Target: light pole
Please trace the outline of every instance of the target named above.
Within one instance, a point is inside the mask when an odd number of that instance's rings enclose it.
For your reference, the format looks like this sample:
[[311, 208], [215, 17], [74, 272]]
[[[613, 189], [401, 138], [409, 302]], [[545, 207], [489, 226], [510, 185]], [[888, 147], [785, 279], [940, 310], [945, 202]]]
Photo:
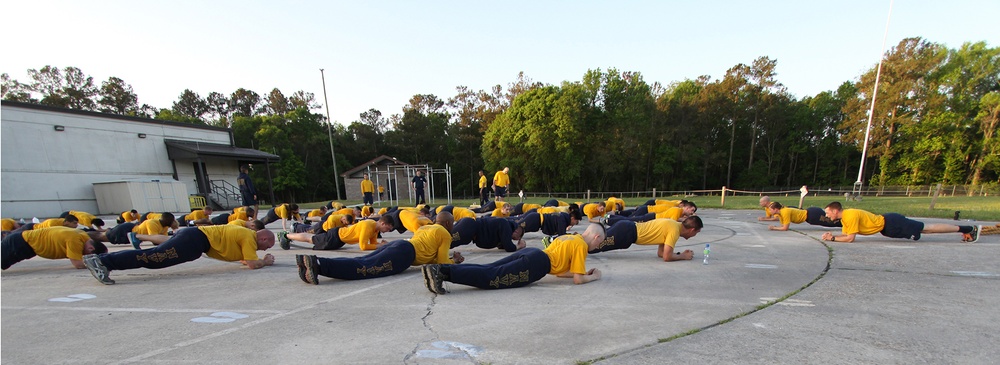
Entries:
[[884, 57], [884, 51], [890, 22], [893, 0], [890, 0], [889, 13], [887, 17], [887, 21], [883, 40], [882, 49], [879, 55], [880, 59], [877, 69], [874, 88], [872, 96], [872, 102], [868, 114], [868, 119], [865, 132], [865, 136], [857, 181], [855, 182], [853, 192], [855, 200], [860, 196], [863, 186], [863, 175], [865, 163], [867, 155], [871, 125], [873, 119], [881, 70]]
[[328, 134], [334, 171], [334, 178], [336, 186], [336, 191], [337, 201], [341, 200], [340, 190], [339, 185], [339, 178], [337, 170], [337, 166], [332, 137], [332, 119], [330, 118], [329, 105], [327, 97], [327, 93], [325, 83], [325, 76], [324, 69], [320, 68], [321, 76], [323, 81], [324, 99], [328, 121]]

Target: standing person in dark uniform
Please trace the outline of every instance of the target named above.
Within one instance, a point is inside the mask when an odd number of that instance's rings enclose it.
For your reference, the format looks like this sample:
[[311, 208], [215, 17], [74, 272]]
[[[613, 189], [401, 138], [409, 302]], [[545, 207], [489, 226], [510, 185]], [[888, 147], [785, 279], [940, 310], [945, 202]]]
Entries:
[[418, 170], [414, 178], [412, 179], [411, 184], [412, 189], [415, 191], [416, 199], [416, 205], [422, 204], [426, 204], [425, 197], [424, 189], [426, 182], [426, 178], [422, 176], [422, 172]]
[[240, 173], [237, 179], [237, 182], [242, 196], [243, 206], [250, 207], [252, 206], [254, 212], [258, 212], [259, 208], [257, 198], [257, 192], [251, 179], [248, 174], [249, 170], [249, 165], [244, 165], [240, 167]]

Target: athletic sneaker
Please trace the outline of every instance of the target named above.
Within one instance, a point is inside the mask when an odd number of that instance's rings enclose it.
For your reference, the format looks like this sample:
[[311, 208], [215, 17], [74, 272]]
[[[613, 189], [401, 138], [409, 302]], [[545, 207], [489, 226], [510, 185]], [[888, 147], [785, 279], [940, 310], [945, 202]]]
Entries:
[[447, 290], [443, 286], [443, 275], [440, 271], [440, 264], [428, 264], [421, 267], [424, 278], [426, 288], [433, 293], [438, 294], [446, 294]]
[[963, 242], [972, 243], [974, 243], [978, 241], [982, 227], [981, 225], [975, 225], [977, 226], [973, 226], [973, 228], [972, 232], [963, 235]]
[[287, 231], [279, 231], [277, 234], [279, 240], [279, 244], [282, 249], [285, 250], [289, 250], [290, 248], [290, 241], [287, 237], [288, 233]]
[[299, 272], [300, 279], [309, 284], [318, 285], [318, 277], [317, 272], [319, 268], [318, 258], [314, 255], [296, 255], [296, 262]]
[[544, 248], [548, 248], [549, 247], [556, 236], [544, 236], [542, 239], [542, 243]]
[[134, 248], [135, 249], [140, 249], [140, 247], [141, 241], [137, 238], [137, 234], [134, 232], [128, 232], [127, 235], [129, 240]]
[[110, 270], [107, 269], [100, 260], [98, 256], [94, 254], [84, 255], [83, 258], [84, 264], [95, 278], [103, 284], [108, 285], [115, 284], [115, 281], [109, 278], [109, 274]]

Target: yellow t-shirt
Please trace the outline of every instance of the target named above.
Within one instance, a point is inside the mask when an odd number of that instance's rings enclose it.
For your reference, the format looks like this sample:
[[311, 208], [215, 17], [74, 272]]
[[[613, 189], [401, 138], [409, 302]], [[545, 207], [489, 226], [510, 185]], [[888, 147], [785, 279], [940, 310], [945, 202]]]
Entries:
[[769, 209], [766, 206], [764, 209], [766, 219], [767, 218], [772, 218], [777, 216], [781, 213], [779, 211], [779, 214], [771, 214]]
[[289, 204], [283, 204], [274, 208], [275, 214], [280, 218], [288, 220], [294, 219], [299, 220], [301, 219], [300, 215], [296, 212], [292, 212]]
[[621, 205], [623, 211], [625, 208], [625, 204], [624, 200], [618, 198], [612, 197], [610, 197], [606, 202], [606, 210], [610, 211], [612, 210], [616, 210], [618, 209], [617, 205]]
[[133, 213], [130, 211], [126, 211], [121, 214], [121, 218], [122, 218], [124, 222], [131, 222], [136, 221], [140, 218], [138, 213]]
[[322, 210], [318, 209], [312, 209], [307, 215], [307, 217], [321, 217], [325, 214]]
[[51, 227], [22, 232], [22, 237], [32, 248], [35, 252], [37, 256], [49, 259], [60, 259], [67, 258], [77, 260], [82, 260], [84, 245], [90, 238], [87, 234], [80, 230], [61, 226]]
[[658, 245], [663, 244], [672, 248], [674, 247], [679, 237], [681, 231], [683, 227], [681, 223], [671, 219], [656, 219], [651, 221], [643, 222], [636, 224], [637, 235], [636, 244], [643, 245]]
[[494, 184], [499, 187], [505, 187], [510, 184], [509, 183], [509, 176], [501, 170], [496, 173], [494, 177]]
[[142, 223], [132, 228], [132, 232], [137, 234], [154, 235], [166, 235], [169, 227], [165, 227], [160, 224], [159, 219], [147, 219]]
[[784, 207], [779, 210], [778, 216], [780, 224], [783, 225], [794, 223], [798, 224], [803, 222], [807, 219], [808, 213], [806, 210], [804, 210], [793, 208]]
[[341, 203], [335, 201], [331, 201], [328, 205], [328, 209], [329, 208], [333, 210], [338, 210], [344, 208], [344, 205]]
[[679, 220], [683, 213], [683, 209], [679, 207], [673, 207], [661, 212], [656, 214], [656, 219], [671, 219], [677, 221]]
[[399, 218], [404, 227], [409, 231], [415, 232], [424, 226], [433, 224], [433, 222], [429, 219], [409, 210], [401, 210], [399, 213]]
[[210, 247], [206, 254], [207, 256], [224, 261], [258, 260], [257, 252], [256, 233], [250, 229], [226, 224], [228, 225], [204, 226], [197, 227], [208, 237]]
[[208, 217], [204, 210], [195, 210], [188, 214], [183, 217], [184, 222], [185, 221], [194, 221], [203, 219], [207, 219]]
[[492, 217], [498, 217], [502, 218], [509, 217], [510, 213], [504, 213], [502, 206], [500, 206], [492, 211], [491, 216]]
[[682, 202], [679, 200], [664, 200], [656, 199], [655, 201], [655, 205], [669, 205], [670, 207], [674, 207], [678, 206]]
[[249, 218], [246, 211], [239, 211], [241, 212], [236, 212], [230, 215], [227, 219], [228, 222], [231, 222], [235, 220], [241, 220], [245, 221], [249, 220]]
[[485, 175], [484, 175], [480, 177], [479, 182], [479, 188], [481, 189], [486, 187], [487, 185], [487, 179]]
[[650, 213], [661, 213], [671, 209], [679, 207], [677, 205], [663, 204], [659, 204], [657, 205], [647, 206], [647, 212]]
[[97, 218], [97, 217], [91, 214], [86, 212], [70, 210], [68, 214], [75, 216], [78, 220], [80, 225], [87, 227], [91, 227], [93, 220]]
[[378, 185], [378, 189], [379, 193], [384, 193], [385, 189], [385, 187], [380, 185], [379, 187]]
[[236, 207], [233, 209], [233, 213], [236, 214], [242, 212], [246, 213], [246, 207], [244, 206], [239, 206], [241, 207]]
[[549, 274], [557, 275], [567, 272], [571, 272], [575, 274], [588, 274], [585, 263], [588, 252], [588, 247], [586, 242], [578, 235], [563, 235], [553, 240], [549, 247], [543, 251], [549, 256], [550, 262], [550, 269]]
[[146, 220], [157, 220], [161, 218], [162, 214], [163, 213], [156, 213], [150, 212], [146, 214]]
[[354, 209], [352, 208], [343, 208], [338, 210], [331, 214], [344, 215], [349, 215], [353, 216], [354, 214]]
[[435, 224], [431, 224], [421, 227], [415, 231], [414, 236], [409, 241], [414, 247], [416, 254], [415, 258], [411, 266], [429, 264], [452, 264], [454, 263], [449, 256], [449, 251], [452, 240], [452, 235], [444, 227]]
[[345, 243], [358, 243], [361, 250], [363, 251], [376, 249], [378, 244], [377, 237], [378, 233], [376, 227], [376, 221], [372, 220], [361, 220], [354, 224], [341, 229], [338, 232], [340, 240]]
[[34, 230], [43, 228], [47, 228], [59, 226], [63, 226], [66, 221], [62, 218], [51, 218], [44, 221], [40, 223], [33, 225], [32, 228]]
[[602, 212], [599, 211], [599, 206], [595, 203], [590, 203], [592, 204], [587, 204], [583, 206], [583, 213], [589, 218], [593, 218], [598, 217], [602, 215]]
[[2, 221], [2, 231], [10, 231], [14, 230], [17, 222], [15, 220], [8, 218], [3, 218]]
[[522, 205], [522, 213], [525, 212], [529, 211], [533, 209], [540, 209], [543, 207], [539, 204], [534, 204], [526, 203]]
[[361, 208], [361, 216], [363, 217], [367, 217], [373, 214], [374, 210], [373, 206], [367, 205], [366, 205]]
[[558, 207], [544, 207], [537, 209], [537, 213], [541, 214], [562, 213], [568, 213], [569, 211], [568, 206], [560, 206]]
[[882, 231], [885, 224], [884, 217], [873, 213], [858, 209], [845, 209], [842, 213], [841, 221], [842, 227], [842, 232], [847, 235], [858, 233], [864, 235], [871, 235]]
[[476, 213], [466, 208], [455, 207], [452, 212], [453, 215], [456, 222], [461, 219], [467, 218], [471, 218], [475, 219], [477, 217]]
[[374, 183], [369, 179], [363, 179], [361, 182], [361, 189], [362, 193], [374, 193]]
[[237, 226], [246, 227], [247, 220], [235, 219], [228, 222], [227, 225], [232, 225]]
[[328, 231], [338, 227], [343, 227], [345, 225], [342, 220], [345, 216], [344, 214], [332, 214], [328, 216], [326, 221], [324, 221], [322, 226], [324, 231]]

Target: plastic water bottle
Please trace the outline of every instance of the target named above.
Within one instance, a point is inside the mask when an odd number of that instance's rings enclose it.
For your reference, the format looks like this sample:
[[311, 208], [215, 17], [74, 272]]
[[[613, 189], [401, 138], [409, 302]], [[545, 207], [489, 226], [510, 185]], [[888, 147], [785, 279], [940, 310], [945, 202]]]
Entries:
[[703, 252], [703, 264], [705, 265], [709, 264], [708, 263], [710, 252], [710, 244], [707, 244], [706, 242], [705, 248]]

